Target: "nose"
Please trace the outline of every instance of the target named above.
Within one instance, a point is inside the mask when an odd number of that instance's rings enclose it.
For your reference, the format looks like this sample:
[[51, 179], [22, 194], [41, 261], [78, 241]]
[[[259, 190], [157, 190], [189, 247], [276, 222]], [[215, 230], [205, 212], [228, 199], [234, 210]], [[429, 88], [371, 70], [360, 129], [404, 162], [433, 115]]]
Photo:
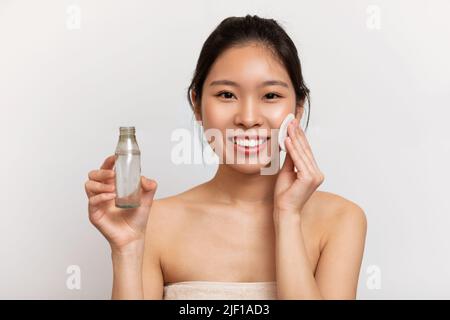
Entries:
[[260, 126], [264, 123], [257, 103], [250, 98], [249, 98], [239, 105], [239, 109], [234, 118], [234, 124], [239, 127], [251, 128], [255, 126]]

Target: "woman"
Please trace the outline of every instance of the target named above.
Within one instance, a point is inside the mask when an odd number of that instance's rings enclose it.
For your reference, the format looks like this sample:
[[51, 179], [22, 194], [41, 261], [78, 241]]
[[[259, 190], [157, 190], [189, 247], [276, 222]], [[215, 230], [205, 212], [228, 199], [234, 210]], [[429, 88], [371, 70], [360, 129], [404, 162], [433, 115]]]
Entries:
[[[335, 194], [316, 190], [325, 178], [318, 167], [304, 133], [299, 125], [304, 109], [304, 102], [309, 99], [309, 91], [303, 81], [300, 63], [294, 43], [275, 20], [248, 16], [226, 18], [210, 35], [203, 46], [188, 94], [189, 101], [197, 120], [202, 122], [205, 130], [217, 129], [224, 137], [215, 153], [226, 157], [234, 150], [247, 159], [256, 155], [248, 150], [267, 150], [270, 160], [248, 163], [232, 161], [221, 162], [213, 179], [180, 194], [153, 201], [157, 185], [156, 181], [141, 177], [142, 206], [136, 209], [119, 209], [114, 207], [114, 156], [108, 157], [99, 170], [91, 171], [85, 186], [89, 201], [89, 218], [111, 244], [113, 267], [113, 299], [355, 299], [366, 234], [366, 219], [363, 210], [356, 204]], [[295, 114], [295, 118], [288, 127], [288, 136], [285, 141], [287, 153], [281, 169], [274, 174], [261, 174], [278, 152], [271, 143], [278, 138], [271, 133], [263, 135], [259, 132], [274, 132], [289, 113]], [[227, 136], [227, 129], [238, 129], [245, 134]], [[249, 136], [254, 138], [254, 144], [241, 146]], [[233, 143], [223, 147], [230, 137]]]

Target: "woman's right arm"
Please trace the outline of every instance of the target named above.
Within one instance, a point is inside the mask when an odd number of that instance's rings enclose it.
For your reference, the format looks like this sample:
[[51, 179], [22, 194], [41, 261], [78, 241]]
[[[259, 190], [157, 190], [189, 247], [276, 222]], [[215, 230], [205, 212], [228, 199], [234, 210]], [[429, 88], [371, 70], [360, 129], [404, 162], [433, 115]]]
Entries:
[[115, 161], [115, 155], [106, 158], [100, 169], [91, 171], [88, 175], [89, 179], [85, 184], [85, 189], [89, 200], [88, 207], [90, 221], [107, 239], [111, 247], [111, 253], [113, 268], [113, 282], [112, 299], [144, 299], [143, 278], [143, 265], [147, 250], [146, 245], [147, 232], [147, 223], [157, 185], [156, 181], [141, 177], [141, 206], [133, 209], [123, 209], [115, 207], [115, 173], [113, 169]]
[[142, 272], [144, 249], [144, 244], [137, 243], [121, 251], [112, 251], [111, 254], [113, 270], [112, 300], [127, 299], [131, 299], [136, 300], [144, 298]]
[[[136, 244], [127, 248], [127, 250], [123, 250], [119, 252], [115, 251], [112, 252], [113, 271], [113, 286], [112, 299], [145, 299], [158, 300], [163, 299], [163, 291], [164, 283], [160, 260], [160, 250], [158, 244], [162, 243], [161, 239], [157, 239], [159, 233], [155, 230], [163, 226], [158, 226], [157, 216], [158, 206], [154, 201], [147, 225], [147, 229], [145, 237], [145, 242]], [[143, 292], [142, 296], [135, 293]]]

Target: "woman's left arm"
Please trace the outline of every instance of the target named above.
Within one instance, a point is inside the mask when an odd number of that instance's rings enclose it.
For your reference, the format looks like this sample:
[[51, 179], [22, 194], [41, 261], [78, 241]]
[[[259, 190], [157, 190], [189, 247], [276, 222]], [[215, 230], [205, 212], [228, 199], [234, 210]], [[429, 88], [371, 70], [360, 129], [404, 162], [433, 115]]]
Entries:
[[301, 227], [301, 216], [299, 212], [274, 212], [278, 217], [275, 230], [276, 238], [276, 270], [278, 299], [356, 299], [357, 286], [364, 248], [367, 224], [365, 215], [361, 208], [353, 204], [343, 207], [341, 212], [337, 213], [325, 242], [324, 248], [321, 252], [315, 275], [314, 268], [310, 263], [307, 253]]
[[[317, 188], [323, 182], [324, 177], [317, 165], [303, 131], [298, 126], [298, 120], [294, 120], [288, 127], [289, 136], [286, 140], [287, 156], [278, 177], [275, 189], [274, 208], [274, 220], [276, 240], [276, 263], [277, 293], [279, 299], [354, 299], [356, 295], [356, 290], [364, 247], [366, 228], [366, 221], [364, 213], [356, 204], [350, 203], [342, 208], [335, 218], [325, 240], [325, 244], [320, 256], [315, 275], [308, 257], [301, 227], [301, 213], [303, 206]], [[293, 171], [296, 166], [297, 172]]]

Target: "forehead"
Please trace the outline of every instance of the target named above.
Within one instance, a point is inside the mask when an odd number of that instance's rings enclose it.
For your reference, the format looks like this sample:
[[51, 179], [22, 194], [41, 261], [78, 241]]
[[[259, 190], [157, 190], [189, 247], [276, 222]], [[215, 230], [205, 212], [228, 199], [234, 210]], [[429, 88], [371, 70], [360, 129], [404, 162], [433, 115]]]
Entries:
[[270, 80], [275, 78], [286, 82], [292, 87], [288, 73], [283, 65], [273, 54], [269, 49], [259, 45], [252, 44], [243, 46], [230, 48], [224, 51], [216, 60], [212, 66], [204, 84], [208, 86], [211, 81], [219, 79], [225, 79], [240, 82], [243, 86], [257, 82], [262, 82], [269, 79]]

